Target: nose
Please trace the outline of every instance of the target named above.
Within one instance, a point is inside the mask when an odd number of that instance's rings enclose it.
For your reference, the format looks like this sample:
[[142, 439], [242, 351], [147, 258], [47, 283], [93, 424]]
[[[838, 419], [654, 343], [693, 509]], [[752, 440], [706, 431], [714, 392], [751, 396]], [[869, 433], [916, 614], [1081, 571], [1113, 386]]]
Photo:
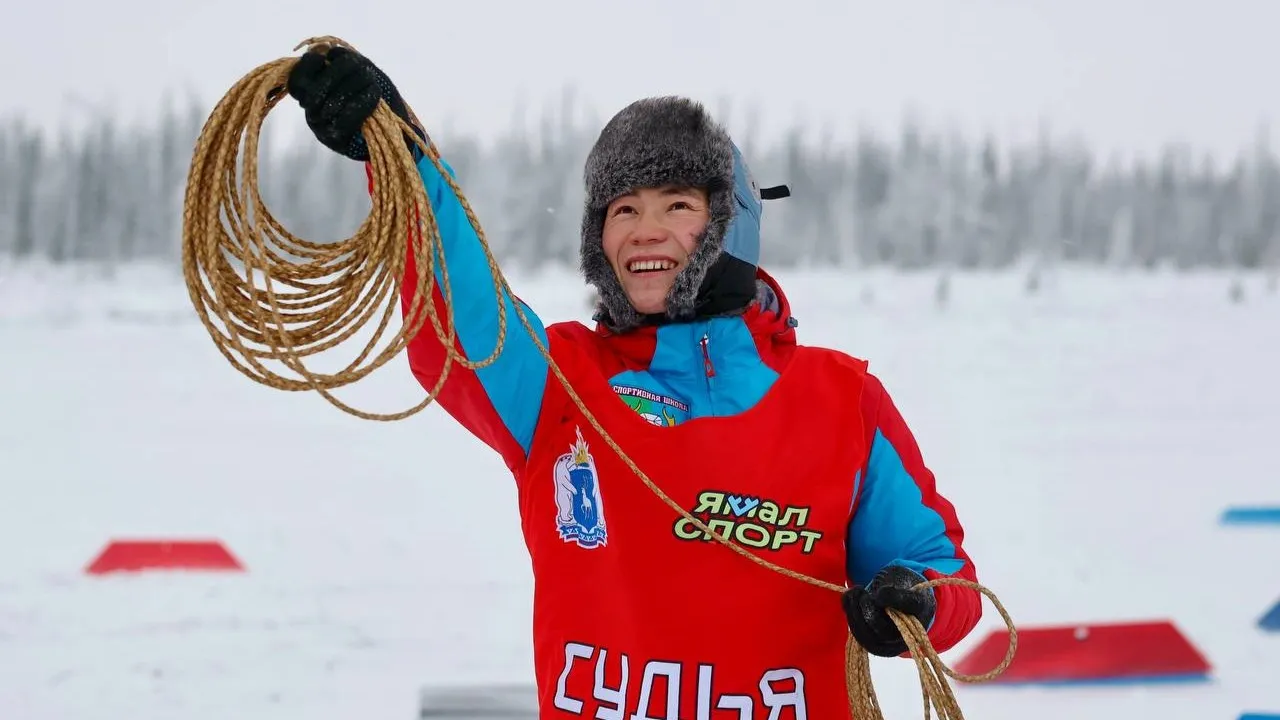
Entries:
[[661, 242], [667, 238], [669, 234], [668, 228], [662, 222], [657, 214], [650, 212], [643, 212], [633, 228], [630, 240], [633, 245], [643, 245]]

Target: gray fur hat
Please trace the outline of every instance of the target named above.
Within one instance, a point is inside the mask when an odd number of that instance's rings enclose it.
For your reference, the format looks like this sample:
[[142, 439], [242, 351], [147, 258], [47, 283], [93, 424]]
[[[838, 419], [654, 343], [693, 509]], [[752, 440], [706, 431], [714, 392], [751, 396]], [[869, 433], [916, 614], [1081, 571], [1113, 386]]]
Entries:
[[[721, 257], [726, 235], [738, 209], [735, 199], [735, 164], [739, 156], [727, 131], [713, 120], [700, 103], [678, 97], [657, 97], [639, 100], [624, 108], [607, 123], [589, 154], [584, 167], [585, 205], [581, 228], [581, 270], [587, 282], [596, 288], [600, 298], [596, 320], [615, 332], [623, 332], [647, 324], [688, 321], [706, 312], [704, 285], [713, 266]], [[665, 316], [645, 316], [634, 310], [602, 248], [602, 234], [607, 206], [616, 198], [643, 187], [655, 187], [669, 184], [703, 188], [708, 192], [710, 218], [685, 268], [678, 274], [668, 295]], [[751, 297], [743, 297], [740, 304], [745, 308]], [[754, 297], [754, 279], [748, 293]], [[754, 266], [748, 271], [754, 277]]]

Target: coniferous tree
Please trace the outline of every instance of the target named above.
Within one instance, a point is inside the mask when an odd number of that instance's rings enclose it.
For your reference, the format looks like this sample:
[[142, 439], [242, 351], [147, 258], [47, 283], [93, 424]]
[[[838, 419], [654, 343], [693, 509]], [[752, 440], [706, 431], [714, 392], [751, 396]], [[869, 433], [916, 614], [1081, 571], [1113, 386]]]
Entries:
[[[762, 255], [768, 266], [870, 267], [965, 269], [1028, 266], [1031, 286], [1059, 263], [1082, 263], [1120, 268], [1199, 267], [1269, 268], [1280, 274], [1280, 167], [1264, 132], [1242, 144], [1244, 151], [1236, 160], [1218, 164], [1182, 144], [1169, 144], [1161, 154], [1124, 163], [1097, 158], [1086, 146], [1042, 132], [1031, 144], [1004, 143], [996, 136], [971, 137], [939, 132], [911, 119], [889, 141], [863, 127], [844, 137], [827, 125], [814, 140], [799, 121], [790, 130], [766, 135], [755, 108], [745, 107], [729, 123], [760, 185], [789, 184], [792, 198], [765, 206]], [[96, 117], [81, 130], [39, 128], [17, 117], [0, 118], [0, 254], [11, 260], [84, 264], [106, 269], [137, 260], [177, 266], [184, 185], [192, 148], [207, 116], [207, 105], [165, 95], [152, 123], [126, 126], [109, 116]], [[488, 143], [459, 129], [429, 130], [459, 179], [501, 263], [527, 267], [576, 263], [582, 193], [580, 168], [601, 121], [583, 121], [573, 93], [567, 90], [541, 114], [518, 108], [509, 133]], [[296, 113], [284, 112], [276, 123], [294, 126], [286, 142], [269, 132], [263, 142], [260, 172], [264, 201], [285, 227], [305, 239], [324, 243], [351, 235], [370, 209], [363, 167], [324, 149], [302, 127]]]

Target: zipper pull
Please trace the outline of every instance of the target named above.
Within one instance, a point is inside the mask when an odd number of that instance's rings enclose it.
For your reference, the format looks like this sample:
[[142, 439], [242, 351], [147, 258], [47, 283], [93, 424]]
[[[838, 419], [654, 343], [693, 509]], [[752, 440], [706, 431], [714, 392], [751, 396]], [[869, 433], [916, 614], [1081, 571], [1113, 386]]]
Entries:
[[705, 373], [708, 378], [715, 376], [715, 369], [709, 353], [709, 336], [705, 333], [701, 339], [700, 344], [702, 351], [704, 362], [704, 367]]

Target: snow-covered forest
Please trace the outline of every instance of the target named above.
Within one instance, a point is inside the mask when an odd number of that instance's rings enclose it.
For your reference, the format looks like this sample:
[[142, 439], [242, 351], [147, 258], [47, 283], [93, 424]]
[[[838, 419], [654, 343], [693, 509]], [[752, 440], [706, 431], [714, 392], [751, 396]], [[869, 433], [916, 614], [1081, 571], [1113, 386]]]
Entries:
[[[1192, 148], [1171, 144], [1158, 158], [1122, 163], [1098, 156], [1087, 147], [1044, 132], [1034, 144], [1010, 144], [997, 137], [965, 137], [906, 122], [892, 137], [847, 127], [824, 134], [799, 126], [784, 135], [766, 137], [748, 127], [734, 127], [761, 185], [788, 184], [793, 197], [766, 206], [766, 261], [775, 268], [803, 265], [958, 269], [1061, 262], [1137, 267], [1274, 267], [1280, 263], [1280, 163], [1264, 138], [1242, 138], [1238, 158], [1214, 162]], [[172, 104], [149, 125], [128, 125], [104, 118], [83, 131], [49, 130], [13, 117], [0, 119], [0, 258], [115, 264], [140, 259], [166, 263], [178, 258], [182, 196], [191, 148], [210, 106], [194, 103], [184, 107]], [[480, 216], [502, 261], [523, 267], [576, 261], [581, 192], [579, 168], [599, 126], [573, 120], [579, 115], [568, 104], [540, 118], [537, 133], [522, 128], [490, 143], [461, 132], [434, 134]], [[327, 151], [302, 130], [292, 142], [270, 146], [263, 157], [263, 194], [275, 214], [297, 235], [319, 241], [346, 236], [369, 209], [361, 167]], [[281, 113], [300, 126], [301, 115]]]

